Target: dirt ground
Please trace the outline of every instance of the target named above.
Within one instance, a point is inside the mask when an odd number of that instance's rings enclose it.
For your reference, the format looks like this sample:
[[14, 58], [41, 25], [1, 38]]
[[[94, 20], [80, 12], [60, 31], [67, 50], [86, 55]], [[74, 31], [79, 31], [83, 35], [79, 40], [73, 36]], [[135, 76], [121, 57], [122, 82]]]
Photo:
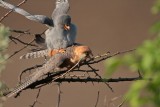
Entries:
[[[149, 28], [158, 18], [152, 15], [150, 9], [154, 2], [154, 0], [91, 0], [69, 0], [71, 7], [69, 13], [72, 17], [72, 21], [77, 25], [78, 31], [77, 42], [85, 44], [89, 46], [93, 50], [94, 55], [101, 54], [109, 51], [114, 52], [126, 50], [135, 48], [139, 45], [146, 39], [150, 38]], [[98, 91], [99, 93], [99, 99], [97, 107], [116, 107], [123, 101], [124, 95], [127, 91], [132, 82], [121, 82], [117, 83], [109, 83], [115, 91], [113, 93], [107, 88], [105, 84], [101, 83], [95, 83], [94, 85], [91, 83], [61, 83], [61, 92], [62, 90], [61, 98], [60, 107], [94, 107], [96, 103]], [[2, 79], [9, 87], [13, 87], [17, 84], [18, 80], [17, 78], [20, 72], [26, 68], [43, 62], [43, 59], [25, 60], [19, 60], [19, 56], [29, 51], [29, 49], [25, 49], [25, 50], [19, 53], [14, 57], [9, 60], [6, 67], [5, 72], [3, 72]], [[2, 22], [4, 25], [10, 27], [11, 29], [28, 30], [32, 33], [42, 33], [46, 28], [45, 26], [35, 22], [33, 22], [16, 13], [12, 13]], [[20, 7], [33, 14], [42, 14], [50, 17], [51, 14], [55, 6], [55, 0], [28, 0], [27, 3]], [[57, 86], [53, 83], [42, 88], [40, 96], [38, 100], [36, 107], [55, 107], [57, 103]], [[16, 98], [11, 98], [7, 100], [4, 104], [5, 107], [26, 107], [32, 104], [36, 96], [38, 90], [29, 90], [23, 91], [20, 97]], [[113, 78], [124, 77], [133, 77], [137, 76], [137, 73], [130, 72], [125, 69], [121, 69], [113, 75]], [[103, 76], [107, 71], [104, 66], [104, 62], [94, 65], [94, 68], [101, 70], [97, 72]], [[11, 43], [8, 49], [8, 53], [10, 54], [17, 50], [22, 46]], [[0, 7], [0, 18], [9, 10], [4, 9]], [[26, 41], [30, 41], [33, 36], [26, 36], [20, 37]], [[13, 4], [17, 4], [23, 0], [15, 0], [7, 1]], [[128, 107], [126, 102], [123, 107]]]

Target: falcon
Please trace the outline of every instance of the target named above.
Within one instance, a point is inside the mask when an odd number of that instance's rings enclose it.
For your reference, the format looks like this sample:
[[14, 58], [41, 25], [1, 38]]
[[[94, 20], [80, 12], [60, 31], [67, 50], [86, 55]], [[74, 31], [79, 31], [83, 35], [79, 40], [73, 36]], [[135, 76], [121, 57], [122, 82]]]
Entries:
[[11, 97], [16, 94], [18, 93], [29, 86], [33, 83], [37, 81], [41, 77], [47, 74], [52, 71], [54, 73], [58, 72], [56, 71], [63, 68], [67, 68], [67, 70], [71, 70], [69, 69], [73, 67], [78, 63], [80, 63], [88, 58], [90, 58], [90, 55], [92, 55], [92, 53], [89, 47], [88, 46], [84, 46], [82, 45], [80, 46], [73, 46], [66, 48], [66, 52], [64, 53], [59, 53], [55, 54], [51, 57], [50, 58], [44, 65], [36, 70], [36, 71], [29, 75], [29, 77], [25, 80], [17, 87], [15, 88], [4, 96], [9, 97]]
[[[33, 15], [24, 10], [13, 5], [2, 0], [0, 0], [0, 6], [6, 8], [6, 9], [10, 9], [26, 17], [27, 19], [38, 22], [47, 26], [48, 28], [45, 33], [46, 37], [46, 39], [45, 39], [47, 47], [50, 51], [53, 50], [57, 49], [57, 51], [64, 52], [65, 48], [69, 46], [74, 45], [76, 39], [77, 29], [75, 24], [71, 23], [71, 17], [67, 14], [69, 10], [70, 6], [68, 0], [56, 0], [56, 7], [53, 11], [52, 16], [52, 18], [46, 17], [48, 16], [40, 15]], [[49, 52], [49, 53], [50, 54], [52, 52]]]

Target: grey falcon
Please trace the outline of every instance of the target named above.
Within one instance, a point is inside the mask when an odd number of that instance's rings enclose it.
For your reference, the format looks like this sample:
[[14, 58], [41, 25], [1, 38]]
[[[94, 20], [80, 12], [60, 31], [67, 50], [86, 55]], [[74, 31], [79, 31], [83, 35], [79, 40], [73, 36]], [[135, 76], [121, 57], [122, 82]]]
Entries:
[[[68, 15], [67, 14], [69, 10], [70, 6], [68, 0], [56, 0], [56, 7], [53, 12], [52, 14], [52, 18], [46, 17], [48, 16], [40, 15], [33, 15], [24, 10], [13, 5], [2, 0], [0, 0], [0, 6], [6, 8], [6, 9], [10, 9], [26, 17], [27, 19], [41, 23], [41, 24], [45, 24], [48, 28], [45, 33], [46, 37], [46, 42], [47, 48], [51, 50], [54, 49], [58, 49], [65, 48], [74, 44], [76, 39], [77, 31], [76, 25], [72, 23], [71, 22], [71, 17]], [[59, 29], [60, 28], [62, 29]]]

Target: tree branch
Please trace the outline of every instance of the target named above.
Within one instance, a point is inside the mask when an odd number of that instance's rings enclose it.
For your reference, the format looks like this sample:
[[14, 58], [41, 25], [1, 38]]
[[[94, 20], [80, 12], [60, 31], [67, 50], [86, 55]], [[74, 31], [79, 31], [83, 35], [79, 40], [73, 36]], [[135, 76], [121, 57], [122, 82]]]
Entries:
[[44, 34], [44, 30], [42, 33], [38, 34], [33, 34], [29, 32], [27, 31], [29, 30], [25, 31], [15, 30], [10, 30], [13, 32], [21, 34], [27, 34], [35, 36], [34, 37], [30, 42], [26, 43], [19, 39], [17, 38], [23, 35], [19, 35], [16, 37], [10, 36], [11, 41], [9, 42], [13, 41], [16, 42], [13, 40], [16, 40], [25, 46], [21, 48], [22, 49], [17, 50], [7, 58], [7, 60], [11, 58], [17, 54], [18, 53], [30, 46], [34, 46], [34, 47], [38, 48], [38, 46], [31, 43], [35, 42], [36, 38], [35, 40], [36, 36], [36, 35], [40, 35]]
[[[66, 79], [66, 77], [55, 79], [57, 80], [54, 80], [53, 75], [51, 75], [41, 80], [37, 81], [28, 87], [26, 88], [29, 88], [34, 89], [39, 88], [52, 82], [56, 82], [60, 83], [64, 82], [62, 83], [66, 82], [70, 83], [79, 82], [83, 83], [94, 82], [99, 83], [110, 82], [108, 83], [113, 82], [125, 82], [132, 81], [143, 80], [147, 80], [149, 81], [153, 79], [149, 78], [142, 78], [138, 76], [138, 77], [122, 78], [123, 77], [115, 78], [104, 79], [106, 78], [103, 79], [97, 78], [86, 77], [88, 78], [78, 78], [80, 77], [76, 78], [71, 78], [67, 77]], [[62, 71], [61, 73], [63, 74]], [[59, 75], [58, 73], [57, 75]], [[53, 80], [55, 81], [52, 81]]]
[[128, 50], [117, 52], [113, 54], [110, 54], [110, 52], [104, 53], [106, 54], [98, 55], [92, 58], [87, 61], [86, 62], [86, 63], [83, 63], [86, 64], [87, 63], [88, 64], [93, 64], [98, 63], [107, 59], [118, 55], [127, 53], [135, 51], [135, 49], [132, 49]]
[[[9, 14], [13, 12], [13, 10], [9, 10], [9, 12], [8, 12], [3, 16], [0, 18], [0, 22], [2, 22]], [[17, 7], [19, 7], [23, 4], [27, 2], [27, 0], [24, 0], [18, 4]]]
[[56, 107], [60, 107], [61, 96], [62, 92], [61, 93], [60, 83], [58, 83], [58, 99]]
[[152, 80], [150, 78], [146, 79], [141, 78], [139, 77], [125, 78], [120, 78], [122, 77], [116, 78], [104, 79], [96, 78], [92, 78], [88, 77], [90, 78], [60, 78], [54, 81], [57, 82], [70, 82], [68, 83], [73, 82], [86, 82], [84, 83], [91, 82], [99, 82], [97, 83], [104, 82], [125, 82], [129, 81], [144, 80]]
[[95, 107], [97, 107], [99, 99], [99, 96], [100, 92], [98, 90], [97, 98], [96, 102]]
[[35, 107], [36, 103], [38, 103], [38, 99], [41, 91], [41, 87], [38, 91], [37, 95], [32, 105], [29, 106], [31, 107]]

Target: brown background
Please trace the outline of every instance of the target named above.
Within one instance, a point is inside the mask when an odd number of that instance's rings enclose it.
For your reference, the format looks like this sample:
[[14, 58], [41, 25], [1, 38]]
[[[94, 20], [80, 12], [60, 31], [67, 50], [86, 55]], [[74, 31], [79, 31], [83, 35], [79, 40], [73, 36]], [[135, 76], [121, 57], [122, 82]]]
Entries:
[[[149, 38], [149, 29], [151, 25], [155, 22], [157, 18], [151, 14], [150, 9], [154, 2], [154, 0], [69, 0], [71, 5], [71, 9], [69, 13], [72, 17], [72, 21], [77, 25], [78, 29], [78, 33], [77, 42], [85, 44], [91, 47], [95, 55], [104, 53], [108, 51], [115, 52], [135, 48], [142, 43], [145, 39]], [[60, 107], [94, 107], [95, 105], [98, 91], [100, 91], [100, 98], [97, 107], [114, 107], [121, 103], [124, 93], [126, 93], [131, 82], [122, 82], [118, 83], [112, 83], [110, 84], [114, 90], [114, 94], [102, 83], [95, 83], [94, 85], [91, 83], [62, 83], [61, 88], [62, 94]], [[19, 56], [28, 51], [30, 49], [26, 49], [26, 50], [20, 53], [16, 56], [9, 60], [6, 69], [4, 73], [3, 71], [2, 79], [7, 83], [9, 87], [14, 87], [17, 83], [17, 78], [20, 72], [24, 69], [31, 66], [42, 63], [44, 59], [26, 60], [19, 60]], [[38, 23], [33, 22], [26, 19], [22, 16], [15, 13], [11, 13], [2, 23], [12, 29], [26, 30], [30, 29], [31, 33], [40, 33], [44, 31], [46, 27]], [[55, 0], [28, 0], [27, 3], [20, 7], [33, 14], [42, 14], [48, 16], [50, 16], [54, 7]], [[57, 103], [57, 86], [53, 84], [43, 87], [38, 101], [41, 103], [35, 107], [55, 107]], [[12, 107], [10, 106], [19, 107], [26, 107], [33, 103], [37, 90], [26, 90], [16, 99], [12, 98], [8, 99], [5, 103], [5, 107]], [[133, 77], [138, 74], [122, 69], [115, 73], [113, 77]], [[22, 46], [11, 43], [9, 47], [8, 53], [11, 54], [16, 50], [21, 48]], [[100, 69], [100, 74], [103, 75], [105, 71], [104, 67], [104, 63], [99, 63], [94, 66], [95, 68]], [[8, 10], [0, 8], [0, 17], [2, 17]], [[23, 39], [25, 38], [25, 41], [29, 41], [32, 37], [28, 35], [29, 36], [21, 37]], [[13, 0], [9, 3], [16, 4], [22, 1], [21, 0]], [[111, 100], [116, 97], [120, 97], [118, 99], [111, 103], [110, 104]], [[127, 107], [126, 103], [124, 107]]]

